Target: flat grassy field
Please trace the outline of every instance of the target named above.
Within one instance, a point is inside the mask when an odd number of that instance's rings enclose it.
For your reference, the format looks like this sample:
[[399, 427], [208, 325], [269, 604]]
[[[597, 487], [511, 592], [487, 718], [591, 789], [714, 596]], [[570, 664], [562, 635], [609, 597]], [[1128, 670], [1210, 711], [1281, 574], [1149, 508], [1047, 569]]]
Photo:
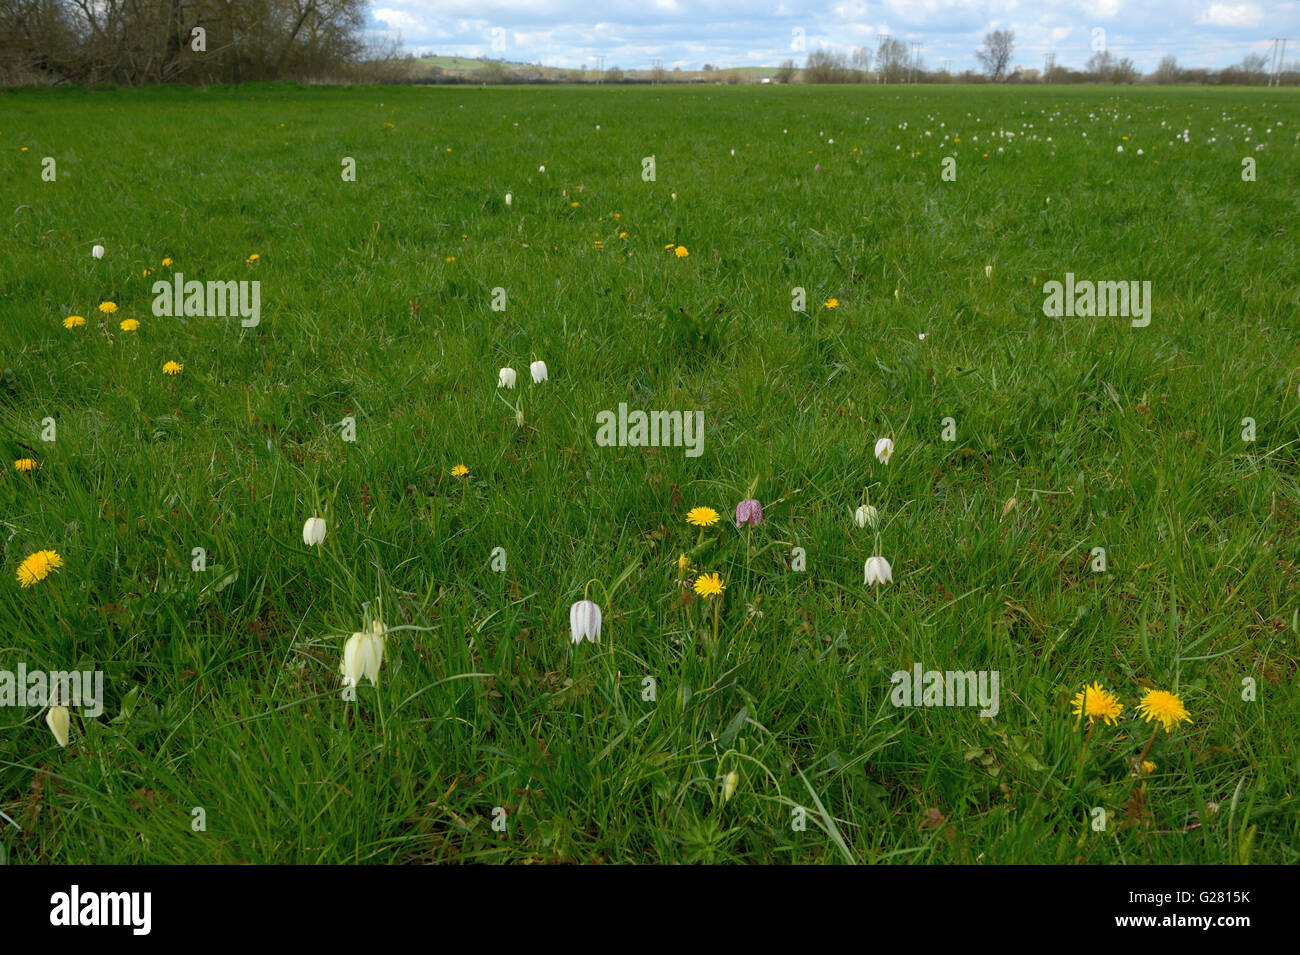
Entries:
[[[263, 88], [0, 92], [0, 522], [0, 670], [102, 672], [102, 714], [74, 709], [61, 747], [40, 705], [0, 705], [0, 862], [500, 862], [1293, 863], [1300, 861], [1300, 579], [1300, 292], [1300, 100], [1294, 90], [1015, 88]], [[1149, 281], [1150, 319], [1044, 314], [1045, 284]], [[260, 283], [257, 317], [161, 314], [155, 281]], [[600, 424], [621, 407], [702, 421], [694, 446], [606, 446]], [[379, 683], [343, 688], [344, 642], [376, 618], [387, 628]], [[951, 688], [998, 683], [995, 707], [900, 684], [919, 667]], [[604, 612], [600, 642], [570, 642], [570, 605], [586, 596]], [[758, 499], [765, 521], [737, 530], [735, 506]], [[863, 583], [871, 556], [889, 561], [891, 582]], [[303, 543], [310, 517], [325, 519], [323, 543]], [[686, 522], [702, 506], [720, 515], [710, 527]]]

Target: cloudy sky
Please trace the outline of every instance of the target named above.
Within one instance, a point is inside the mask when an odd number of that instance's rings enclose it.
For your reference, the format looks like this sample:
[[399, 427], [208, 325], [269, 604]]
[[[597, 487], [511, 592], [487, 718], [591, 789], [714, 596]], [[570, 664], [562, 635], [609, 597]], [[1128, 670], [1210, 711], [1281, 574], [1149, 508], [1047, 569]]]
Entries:
[[1270, 37], [1290, 36], [1286, 62], [1300, 61], [1300, 0], [878, 0], [372, 0], [370, 26], [377, 34], [399, 38], [411, 52], [490, 57], [571, 68], [595, 67], [595, 56], [604, 55], [606, 67], [648, 68], [656, 58], [667, 68], [697, 69], [706, 62], [721, 66], [776, 65], [790, 57], [801, 64], [808, 51], [822, 45], [847, 51], [858, 45], [874, 50], [881, 34], [922, 43], [921, 55], [928, 67], [940, 67], [946, 57], [952, 70], [977, 67], [973, 54], [986, 31], [1011, 28], [1016, 36], [1015, 64], [1041, 68], [1046, 53], [1055, 52], [1057, 63], [1080, 69], [1093, 51], [1094, 35], [1117, 57], [1129, 56], [1142, 71], [1152, 70], [1164, 54], [1174, 53], [1182, 66], [1226, 67], [1253, 51], [1271, 55]]

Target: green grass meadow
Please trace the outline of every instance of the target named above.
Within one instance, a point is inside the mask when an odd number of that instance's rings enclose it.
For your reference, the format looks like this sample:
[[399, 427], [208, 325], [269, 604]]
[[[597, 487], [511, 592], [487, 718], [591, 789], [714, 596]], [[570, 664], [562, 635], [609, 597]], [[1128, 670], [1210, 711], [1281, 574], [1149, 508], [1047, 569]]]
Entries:
[[[69, 744], [60, 747], [38, 706], [0, 706], [0, 862], [31, 863], [1295, 863], [1300, 861], [1300, 569], [1300, 256], [1300, 101], [1293, 90], [900, 87], [348, 88], [278, 86], [0, 92], [0, 670], [101, 670], [103, 715], [72, 714]], [[227, 317], [154, 315], [153, 283], [181, 272], [188, 281], [260, 281], [260, 325]], [[627, 408], [704, 413], [703, 450], [600, 446], [596, 414]], [[999, 673], [1000, 709], [894, 706], [891, 673], [923, 669]], [[1152, 318], [1045, 316], [1045, 281], [1150, 281]], [[391, 627], [380, 678], [344, 700], [339, 661], [367, 606]], [[1137, 706], [1149, 688], [1177, 693], [1192, 720], [1155, 734], [1148, 771], [1133, 768], [1152, 735]], [[1095, 680], [1125, 704], [1116, 725], [1082, 723], [1070, 700]], [[571, 643], [568, 608], [585, 594], [604, 609], [602, 641]], [[56, 550], [64, 566], [24, 588], [17, 568], [39, 550]], [[739, 531], [731, 517], [744, 497], [763, 502], [765, 524]], [[722, 598], [697, 597], [689, 581], [703, 570], [722, 575]], [[886, 556], [894, 581], [865, 586], [864, 561]], [[302, 542], [309, 517], [327, 520], [323, 545]], [[703, 531], [684, 519], [702, 505], [722, 516]], [[877, 529], [854, 523], [861, 504], [879, 509]], [[872, 454], [882, 436], [896, 443], [887, 465]]]

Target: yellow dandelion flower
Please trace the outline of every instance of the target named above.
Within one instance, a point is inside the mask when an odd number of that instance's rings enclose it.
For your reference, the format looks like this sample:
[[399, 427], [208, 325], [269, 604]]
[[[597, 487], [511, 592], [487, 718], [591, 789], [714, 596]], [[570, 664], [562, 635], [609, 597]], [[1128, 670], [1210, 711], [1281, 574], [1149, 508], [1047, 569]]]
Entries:
[[445, 260], [446, 263], [454, 263], [457, 259], [453, 256], [448, 256]]
[[252, 253], [246, 260], [246, 264], [252, 264], [256, 263], [260, 259], [260, 255], [256, 253]]
[[106, 314], [111, 314], [117, 312], [118, 308], [117, 304], [111, 301], [103, 301], [98, 307], [100, 312]]
[[675, 253], [676, 257], [681, 258], [689, 257], [689, 253], [686, 247], [678, 245], [675, 249]]
[[627, 237], [628, 233], [624, 231], [619, 233], [618, 236], [620, 239], [625, 238]]
[[120, 329], [125, 332], [132, 332], [138, 330], [140, 323], [135, 319], [124, 319], [119, 324]]
[[686, 518], [687, 523], [701, 527], [706, 527], [711, 526], [719, 520], [718, 512], [711, 508], [706, 506], [694, 507], [687, 513]]
[[570, 203], [570, 207], [577, 207], [581, 204], [577, 201], [573, 201]]
[[1084, 715], [1092, 723], [1099, 719], [1113, 726], [1123, 707], [1116, 696], [1103, 688], [1100, 683], [1096, 682], [1077, 693], [1072, 702], [1074, 716]]
[[1142, 762], [1142, 768], [1147, 775], [1154, 773], [1157, 767], [1157, 764], [1151, 761], [1147, 760]]
[[707, 599], [721, 595], [726, 586], [717, 572], [698, 576], [695, 581], [693, 589], [698, 595]]
[[684, 573], [691, 567], [691, 559], [688, 554], [682, 553], [677, 560], [676, 564], [679, 572]]
[[833, 309], [837, 308], [839, 303], [837, 299], [832, 297], [824, 303], [824, 307], [828, 309]]
[[57, 552], [52, 550], [43, 550], [32, 554], [23, 561], [17, 569], [16, 576], [20, 584], [24, 589], [39, 581], [46, 579], [50, 574], [63, 566], [63, 560]]
[[147, 277], [152, 274], [152, 269], [144, 268], [142, 271], [142, 277]]
[[173, 265], [173, 259], [170, 257], [164, 257], [161, 261], [161, 266], [165, 267], [169, 267]]
[[469, 475], [469, 468], [463, 464], [456, 464], [451, 470], [452, 476], [459, 477], [463, 477]]
[[1138, 706], [1138, 711], [1145, 722], [1159, 721], [1167, 732], [1171, 732], [1181, 720], [1191, 723], [1191, 718], [1179, 697], [1175, 694], [1166, 691], [1149, 689], [1148, 688]]
[[173, 376], [180, 374], [183, 368], [183, 365], [174, 361], [169, 360], [163, 365], [162, 370], [165, 374]]
[[36, 460], [29, 458], [22, 458], [14, 461], [14, 469], [21, 473], [29, 473], [35, 469], [36, 465]]
[[670, 250], [676, 247], [675, 243], [671, 243], [671, 242], [664, 246], [665, 250]]
[[86, 322], [84, 317], [77, 315], [73, 315], [66, 317], [63, 321], [63, 327], [70, 329], [83, 326], [87, 323]]

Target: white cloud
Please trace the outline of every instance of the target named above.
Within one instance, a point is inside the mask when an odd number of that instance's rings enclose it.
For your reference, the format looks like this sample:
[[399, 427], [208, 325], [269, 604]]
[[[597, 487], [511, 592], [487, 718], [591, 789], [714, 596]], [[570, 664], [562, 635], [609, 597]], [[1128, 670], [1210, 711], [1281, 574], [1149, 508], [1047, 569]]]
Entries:
[[1258, 26], [1263, 18], [1263, 10], [1254, 3], [1233, 4], [1215, 3], [1197, 20], [1198, 24], [1227, 27], [1250, 28]]
[[412, 32], [420, 30], [424, 27], [423, 21], [402, 11], [385, 8], [373, 10], [373, 18], [391, 29]]

